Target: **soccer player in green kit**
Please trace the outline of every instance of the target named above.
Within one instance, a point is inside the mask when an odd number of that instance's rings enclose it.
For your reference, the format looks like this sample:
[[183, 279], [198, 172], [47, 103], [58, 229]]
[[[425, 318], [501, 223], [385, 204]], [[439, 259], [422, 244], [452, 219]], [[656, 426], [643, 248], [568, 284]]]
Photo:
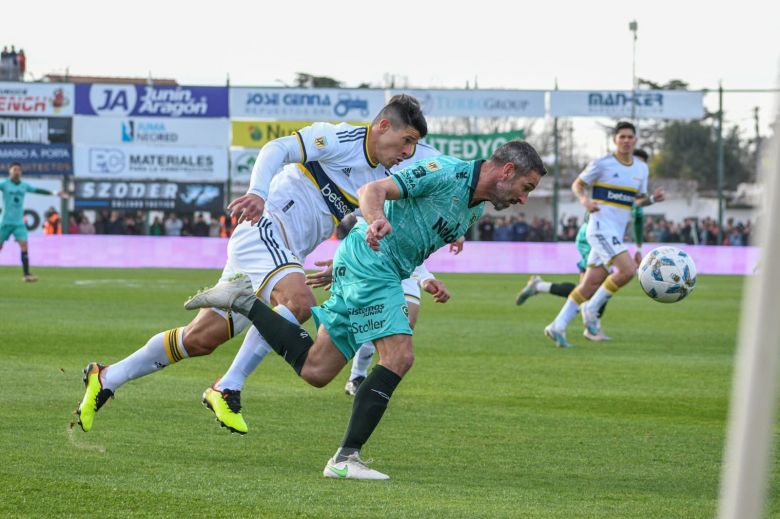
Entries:
[[356, 225], [337, 250], [333, 262], [333, 283], [330, 299], [312, 310], [319, 328], [315, 341], [306, 331], [284, 319], [256, 298], [245, 275], [218, 285], [193, 297], [184, 305], [189, 309], [210, 306], [229, 308], [248, 317], [267, 339], [272, 348], [285, 359], [306, 382], [317, 387], [325, 386], [335, 377], [363, 342], [373, 341], [379, 354], [379, 363], [360, 386], [355, 396], [350, 420], [340, 447], [326, 465], [323, 473], [325, 477], [374, 480], [389, 479], [387, 475], [368, 467], [360, 457], [360, 451], [380, 421], [394, 391], [413, 363], [414, 357], [406, 304], [401, 282], [434, 251], [460, 237], [483, 214], [484, 202], [489, 201], [499, 210], [524, 202], [546, 172], [543, 163], [534, 148], [521, 140], [503, 144], [488, 161], [465, 161], [445, 156], [423, 160], [384, 179], [367, 184], [360, 191], [360, 208], [366, 221]]
[[[35, 187], [21, 180], [22, 168], [20, 163], [14, 161], [9, 168], [9, 179], [0, 183], [0, 190], [3, 194], [3, 209], [0, 221], [0, 249], [12, 234], [21, 248], [21, 259], [25, 282], [35, 282], [39, 279], [30, 273], [28, 253], [28, 232], [23, 220], [25, 194], [30, 193], [49, 195], [56, 194], [47, 190]], [[63, 196], [61, 192], [58, 196]]]

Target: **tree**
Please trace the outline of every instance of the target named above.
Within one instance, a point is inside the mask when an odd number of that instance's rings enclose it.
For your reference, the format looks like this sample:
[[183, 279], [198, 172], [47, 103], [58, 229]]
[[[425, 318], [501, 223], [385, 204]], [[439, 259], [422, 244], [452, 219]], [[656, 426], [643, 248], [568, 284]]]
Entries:
[[316, 76], [308, 73], [298, 72], [295, 80], [296, 86], [300, 88], [342, 88], [343, 82], [337, 80], [326, 76]]
[[[667, 178], [678, 178], [698, 181], [701, 189], [713, 190], [717, 188], [717, 129], [710, 118], [698, 121], [675, 121], [667, 123], [663, 133], [663, 144], [660, 151], [653, 160], [651, 169], [656, 176]], [[725, 132], [723, 139], [724, 153], [725, 189], [735, 189], [739, 183], [751, 181], [753, 176], [750, 166], [750, 157], [749, 148], [740, 135], [739, 126], [733, 126]]]

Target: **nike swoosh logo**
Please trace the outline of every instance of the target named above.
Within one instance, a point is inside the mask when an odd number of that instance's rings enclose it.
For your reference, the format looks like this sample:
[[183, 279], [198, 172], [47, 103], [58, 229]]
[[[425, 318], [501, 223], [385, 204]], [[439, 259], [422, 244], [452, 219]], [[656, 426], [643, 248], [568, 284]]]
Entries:
[[389, 400], [390, 397], [385, 393], [377, 390], [376, 389], [372, 389], [370, 390], [376, 393], [382, 397], [388, 400]]
[[331, 471], [339, 477], [344, 478], [347, 476], [348, 468], [348, 466], [346, 466], [342, 469], [338, 469], [335, 467], [329, 464], [328, 469]]

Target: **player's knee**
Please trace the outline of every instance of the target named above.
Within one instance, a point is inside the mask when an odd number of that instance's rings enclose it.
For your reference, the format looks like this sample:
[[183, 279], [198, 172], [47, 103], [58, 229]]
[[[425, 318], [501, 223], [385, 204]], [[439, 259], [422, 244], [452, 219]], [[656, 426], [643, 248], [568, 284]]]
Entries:
[[333, 378], [330, 374], [321, 369], [314, 367], [305, 364], [301, 370], [300, 377], [309, 384], [317, 388], [321, 388], [327, 385]]
[[316, 300], [312, 293], [302, 293], [294, 296], [283, 303], [293, 314], [295, 316], [299, 323], [305, 323], [311, 316], [311, 308], [317, 304]]
[[396, 352], [390, 358], [382, 359], [381, 363], [389, 369], [400, 376], [404, 376], [411, 368], [414, 362], [414, 352], [410, 349]]

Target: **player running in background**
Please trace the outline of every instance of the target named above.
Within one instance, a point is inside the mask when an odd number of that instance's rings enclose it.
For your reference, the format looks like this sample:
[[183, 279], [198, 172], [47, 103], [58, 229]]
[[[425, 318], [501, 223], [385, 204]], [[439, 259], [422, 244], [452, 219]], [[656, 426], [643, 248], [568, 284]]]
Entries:
[[360, 208], [366, 221], [358, 223], [337, 249], [333, 262], [334, 279], [330, 299], [312, 310], [319, 330], [315, 341], [300, 327], [284, 319], [256, 297], [248, 278], [240, 277], [194, 296], [185, 306], [189, 308], [224, 307], [247, 316], [298, 375], [311, 385], [321, 388], [333, 380], [362, 343], [373, 341], [381, 358], [376, 367], [360, 386], [353, 402], [352, 414], [340, 447], [326, 465], [323, 474], [330, 478], [389, 479], [387, 475], [369, 468], [360, 457], [360, 451], [380, 421], [397, 386], [411, 367], [414, 359], [407, 307], [401, 284], [429, 255], [444, 245], [458, 239], [482, 215], [485, 201], [492, 201], [497, 211], [525, 201], [546, 171], [536, 151], [526, 142], [512, 141], [500, 147], [488, 161], [466, 161], [444, 156], [423, 162], [365, 186], [360, 193]]
[[[523, 289], [518, 294], [515, 301], [518, 306], [524, 304], [528, 298], [541, 293], [547, 293], [561, 297], [567, 298], [577, 285], [570, 282], [549, 282], [537, 275], [532, 275]], [[644, 219], [643, 208], [635, 204], [632, 208], [633, 235], [636, 248], [633, 259], [638, 266], [642, 259], [641, 247], [643, 243]], [[587, 219], [580, 227], [575, 239], [575, 243], [581, 258], [577, 263], [581, 281], [587, 268], [587, 263], [591, 248], [586, 237], [588, 223]], [[589, 340], [597, 341], [610, 340], [601, 327], [600, 322], [609, 301], [605, 301], [598, 310], [599, 328], [601, 332], [597, 335], [592, 335], [586, 327], [583, 334]], [[634, 149], [633, 156], [647, 163], [649, 156], [643, 149]]]
[[[307, 254], [331, 236], [336, 224], [357, 207], [357, 189], [368, 182], [386, 177], [388, 169], [412, 155], [418, 140], [427, 134], [427, 124], [417, 101], [408, 95], [393, 97], [368, 127], [343, 124], [316, 123], [289, 136], [273, 140], [262, 148], [255, 163], [248, 192], [231, 203], [229, 209], [240, 215], [239, 224], [228, 243], [228, 258], [221, 277], [223, 281], [240, 272], [248, 276], [259, 298], [273, 306], [278, 315], [296, 324], [308, 321], [316, 301], [310, 288], [306, 286], [302, 264]], [[85, 394], [78, 407], [79, 423], [84, 431], [90, 431], [96, 413], [121, 385], [190, 357], [207, 355], [251, 324], [245, 317], [214, 308], [202, 309], [190, 324], [156, 334], [141, 348], [118, 363], [106, 366], [91, 361], [84, 370]], [[240, 391], [243, 380], [270, 350], [264, 338], [253, 327], [248, 333], [227, 375], [206, 390], [203, 395], [204, 404], [214, 411], [220, 424], [236, 432], [247, 433], [247, 427], [241, 415]]]
[[[565, 332], [569, 322], [580, 311], [588, 332], [594, 336], [601, 333], [598, 321], [598, 310], [621, 287], [629, 283], [636, 273], [637, 265], [627, 252], [623, 239], [634, 203], [641, 207], [664, 200], [664, 189], [659, 187], [650, 197], [646, 196], [648, 176], [648, 166], [641, 160], [633, 161], [633, 152], [636, 142], [636, 131], [634, 125], [628, 122], [619, 122], [616, 126], [613, 135], [616, 151], [590, 163], [572, 184], [572, 190], [589, 214], [586, 237], [591, 249], [588, 257], [586, 271], [579, 284], [571, 292], [555, 320], [545, 328], [545, 335], [561, 347], [572, 347], [566, 338]], [[585, 191], [591, 187], [591, 196]], [[610, 267], [615, 269], [610, 273]]]
[[[37, 282], [39, 277], [30, 274], [28, 251], [28, 231], [23, 220], [24, 214], [24, 200], [27, 193], [50, 195], [56, 194], [45, 189], [37, 188], [26, 182], [22, 181], [22, 167], [20, 163], [14, 161], [9, 168], [9, 178], [0, 183], [0, 189], [3, 193], [3, 209], [0, 221], [0, 250], [7, 239], [13, 235], [21, 250], [21, 260], [23, 271], [23, 281], [28, 282]], [[64, 193], [58, 192], [57, 196], [64, 197]]]

